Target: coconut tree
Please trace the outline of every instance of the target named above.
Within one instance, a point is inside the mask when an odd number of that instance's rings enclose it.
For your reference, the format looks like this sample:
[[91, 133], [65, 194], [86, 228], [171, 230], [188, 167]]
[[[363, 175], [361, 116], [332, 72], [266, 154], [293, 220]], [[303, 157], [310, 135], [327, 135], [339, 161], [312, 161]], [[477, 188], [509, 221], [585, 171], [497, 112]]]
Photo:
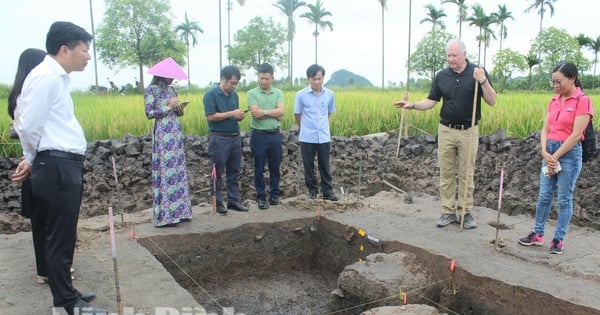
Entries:
[[444, 9], [438, 10], [433, 4], [429, 4], [425, 6], [426, 10], [427, 10], [426, 17], [421, 20], [419, 24], [428, 23], [432, 24], [431, 36], [432, 44], [436, 41], [436, 31], [439, 27], [439, 29], [445, 29], [445, 25], [441, 18], [446, 17], [446, 15], [443, 10]]
[[330, 29], [328, 30], [333, 31], [333, 25], [331, 21], [326, 21], [324, 17], [332, 16], [331, 12], [330, 12], [323, 8], [321, 0], [317, 0], [315, 4], [316, 5], [308, 4], [309, 12], [308, 11], [299, 16], [305, 18], [315, 25], [315, 29], [313, 33], [315, 40], [315, 63], [317, 63], [318, 49], [318, 44], [317, 40], [319, 35], [319, 27], [323, 30]]
[[[484, 41], [484, 68], [485, 66], [485, 55], [486, 51], [485, 48], [487, 48], [492, 37], [495, 38], [494, 32], [490, 29], [490, 25], [494, 23], [494, 19], [486, 14], [483, 8], [480, 4], [475, 4], [472, 6], [473, 14], [466, 19], [470, 22], [469, 25], [475, 26], [479, 28], [479, 33], [476, 37], [478, 41], [478, 58], [481, 54], [481, 42]], [[479, 64], [480, 60], [478, 60]]]
[[441, 29], [445, 29], [445, 25], [443, 21], [441, 19], [446, 16], [446, 15], [443, 10], [444, 9], [439, 10], [434, 6], [431, 4], [429, 4], [424, 7], [427, 9], [426, 17], [421, 20], [420, 22], [421, 24], [426, 23], [431, 23], [432, 25], [432, 32], [436, 33], [435, 32], [435, 31], [438, 27]]
[[600, 37], [599, 35], [596, 39], [591, 41], [588, 45], [588, 46], [594, 53], [594, 64], [593, 79], [593, 83], [592, 88], [595, 88], [596, 78], [596, 68], [598, 61], [598, 53], [600, 50]]
[[387, 0], [377, 0], [379, 1], [382, 8], [381, 14], [382, 32], [382, 74], [381, 83], [382, 89], [384, 88], [385, 72], [385, 11], [387, 8]]
[[[543, 20], [547, 10], [549, 10], [550, 16], [551, 18], [554, 14], [554, 8], [553, 4], [558, 0], [533, 0], [529, 7], [526, 8], [524, 12], [527, 13], [531, 12], [533, 10], [537, 10], [540, 17], [539, 30], [538, 35], [542, 33], [543, 25]], [[538, 58], [541, 62], [541, 43], [538, 42]], [[540, 80], [540, 88], [542, 88], [541, 84], [541, 67], [539, 68]], [[538, 39], [541, 39], [541, 36], [538, 36]]]
[[505, 23], [506, 20], [510, 19], [514, 20], [514, 17], [512, 16], [512, 12], [508, 11], [507, 7], [503, 4], [504, 5], [498, 5], [498, 11], [491, 14], [495, 22], [495, 23], [500, 25], [500, 31], [499, 35], [500, 39], [499, 50], [502, 50], [503, 38], [504, 40], [507, 36], [507, 29]]
[[288, 60], [287, 64], [288, 68], [288, 76], [291, 86], [293, 82], [293, 38], [294, 40], [296, 25], [295, 27], [294, 15], [295, 11], [301, 7], [306, 6], [306, 2], [302, 1], [294, 0], [279, 0], [274, 6], [280, 9], [288, 18], [287, 25], [288, 54]]
[[441, 2], [442, 4], [449, 3], [456, 4], [458, 7], [458, 17], [457, 21], [459, 24], [459, 32], [458, 37], [460, 40], [462, 33], [462, 24], [467, 18], [467, 7], [465, 4], [465, 0], [442, 0]]
[[175, 27], [175, 32], [179, 35], [179, 39], [185, 43], [186, 47], [187, 70], [188, 80], [188, 89], [191, 85], [190, 67], [190, 62], [189, 58], [190, 45], [194, 48], [197, 44], [197, 33], [203, 33], [203, 30], [196, 21], [191, 21], [188, 19], [187, 12], [185, 12], [185, 18], [184, 22], [180, 24]]

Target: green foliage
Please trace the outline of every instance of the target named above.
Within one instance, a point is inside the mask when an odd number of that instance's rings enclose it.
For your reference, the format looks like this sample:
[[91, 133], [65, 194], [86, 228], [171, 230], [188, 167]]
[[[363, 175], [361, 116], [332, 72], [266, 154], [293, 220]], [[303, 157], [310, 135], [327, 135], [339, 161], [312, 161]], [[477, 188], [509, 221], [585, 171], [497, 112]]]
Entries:
[[551, 26], [550, 28], [543, 30], [532, 42], [530, 53], [541, 51], [541, 63], [540, 65], [543, 73], [548, 73], [557, 65], [563, 61], [570, 61], [579, 65], [579, 71], [583, 72], [589, 68], [590, 62], [582, 56], [579, 50], [580, 47], [578, 41], [569, 34], [563, 29], [559, 29]]
[[232, 63], [238, 66], [240, 70], [249, 69], [257, 70], [259, 65], [263, 63], [269, 63], [275, 67], [283, 67], [286, 65], [287, 55], [284, 51], [283, 45], [286, 41], [286, 30], [279, 23], [275, 24], [270, 16], [265, 22], [261, 17], [253, 17], [246, 27], [238, 31], [234, 36], [236, 43], [229, 48], [228, 53]]
[[0, 99], [7, 99], [10, 92], [12, 88], [13, 87], [5, 84], [0, 84]]
[[172, 26], [169, 1], [165, 0], [106, 0], [106, 9], [103, 24], [98, 27], [95, 44], [98, 49], [100, 60], [110, 68], [139, 67], [141, 86], [145, 86], [143, 80], [143, 66], [150, 66], [167, 57], [173, 57], [180, 65], [184, 65], [185, 44], [178, 40]]
[[506, 88], [507, 82], [511, 79], [513, 72], [522, 72], [528, 69], [527, 62], [525, 56], [517, 52], [510, 49], [503, 49], [496, 54], [493, 59], [493, 62], [495, 66], [491, 74], [497, 79], [498, 84], [495, 84], [497, 91], [501, 92]]
[[411, 71], [413, 71], [422, 76], [426, 76], [429, 78], [433, 79], [436, 72], [446, 67], [446, 44], [453, 36], [442, 30], [435, 31], [437, 32], [431, 31], [426, 34], [417, 45], [415, 52], [410, 57], [409, 62]]

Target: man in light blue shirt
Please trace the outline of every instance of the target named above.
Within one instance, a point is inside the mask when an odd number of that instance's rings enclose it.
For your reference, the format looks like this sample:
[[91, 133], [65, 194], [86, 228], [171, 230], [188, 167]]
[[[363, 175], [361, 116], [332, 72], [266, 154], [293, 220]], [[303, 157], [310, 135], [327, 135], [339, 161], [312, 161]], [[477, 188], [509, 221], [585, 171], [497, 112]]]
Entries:
[[335, 112], [335, 106], [334, 93], [330, 90], [323, 86], [323, 82], [325, 71], [323, 67], [317, 64], [309, 66], [306, 73], [310, 85], [296, 93], [294, 105], [294, 116], [296, 121], [300, 127], [299, 137], [300, 145], [304, 168], [305, 183], [309, 191], [309, 199], [315, 199], [318, 192], [317, 182], [314, 170], [314, 161], [315, 155], [317, 156], [318, 166], [321, 179], [321, 192], [324, 199], [335, 201], [340, 199], [333, 193], [332, 179], [329, 160], [331, 136], [329, 122], [329, 115]]

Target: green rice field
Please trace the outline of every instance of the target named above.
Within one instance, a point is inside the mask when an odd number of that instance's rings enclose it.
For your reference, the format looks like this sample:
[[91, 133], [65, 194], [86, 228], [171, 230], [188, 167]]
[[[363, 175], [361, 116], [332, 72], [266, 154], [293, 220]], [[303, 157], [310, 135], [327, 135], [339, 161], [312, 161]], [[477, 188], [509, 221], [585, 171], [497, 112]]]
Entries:
[[[145, 117], [143, 95], [94, 95], [86, 93], [74, 93], [73, 98], [76, 105], [76, 114], [84, 130], [88, 141], [107, 139], [121, 139], [125, 134], [142, 135], [151, 133], [153, 122]], [[341, 90], [336, 92], [336, 113], [331, 115], [331, 127], [333, 135], [342, 136], [362, 135], [399, 129], [403, 111], [395, 108], [392, 104], [403, 97], [404, 91], [385, 90]], [[552, 93], [511, 92], [499, 95], [495, 106], [482, 105], [483, 110], [480, 131], [481, 135], [490, 134], [500, 128], [506, 130], [509, 136], [523, 138], [541, 128], [545, 110]], [[404, 111], [403, 134], [415, 135], [422, 134], [436, 134], [439, 119], [440, 102], [430, 111]], [[202, 103], [203, 94], [186, 94], [182, 92], [179, 96], [180, 100], [191, 101], [181, 118], [186, 134], [205, 135], [208, 131]], [[20, 146], [16, 140], [9, 139], [8, 135], [10, 119], [8, 114], [0, 115], [0, 156], [20, 157]], [[294, 124], [293, 111], [294, 91], [284, 92], [287, 112], [282, 121], [282, 129], [287, 130]], [[414, 101], [426, 98], [427, 92], [415, 92], [410, 94], [410, 100]], [[241, 130], [249, 130], [250, 116], [241, 122]], [[246, 92], [239, 92], [241, 107], [246, 107]], [[594, 102], [598, 95], [591, 95]]]

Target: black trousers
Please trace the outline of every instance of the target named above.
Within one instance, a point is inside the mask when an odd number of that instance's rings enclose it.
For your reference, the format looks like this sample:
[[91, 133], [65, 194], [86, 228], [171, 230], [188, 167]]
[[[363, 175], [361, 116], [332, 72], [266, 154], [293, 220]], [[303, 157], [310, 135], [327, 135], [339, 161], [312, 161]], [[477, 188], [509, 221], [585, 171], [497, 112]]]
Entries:
[[330, 148], [330, 143], [323, 143], [319, 144], [313, 143], [300, 142], [301, 154], [303, 159], [305, 183], [310, 193], [318, 193], [318, 188], [314, 168], [314, 164], [315, 154], [317, 157], [318, 167], [321, 179], [321, 192], [325, 195], [333, 193], [332, 178], [329, 162]]
[[33, 196], [38, 204], [35, 211], [39, 210], [46, 223], [46, 262], [49, 284], [53, 297], [54, 306], [63, 307], [69, 311], [79, 299], [77, 292], [73, 286], [70, 272], [76, 240], [78, 218], [82, 199], [83, 183], [83, 157], [78, 161], [72, 158], [51, 156], [38, 154], [33, 162], [31, 179]]
[[239, 189], [238, 179], [241, 171], [242, 151], [242, 140], [241, 136], [226, 136], [211, 134], [209, 138], [209, 143], [208, 152], [212, 157], [212, 161], [215, 165], [216, 171], [216, 191], [211, 177], [209, 185], [211, 193], [215, 192], [217, 203], [223, 203], [222, 188], [223, 184], [222, 175], [224, 172], [226, 178], [227, 200], [228, 204], [240, 201], [241, 197]]
[[32, 230], [32, 236], [36, 263], [37, 275], [40, 276], [47, 277], [46, 260], [45, 245], [46, 247], [46, 221], [44, 213], [36, 208], [36, 198], [33, 197], [31, 180], [27, 179], [22, 183], [21, 196], [21, 205], [23, 216], [30, 218]]

